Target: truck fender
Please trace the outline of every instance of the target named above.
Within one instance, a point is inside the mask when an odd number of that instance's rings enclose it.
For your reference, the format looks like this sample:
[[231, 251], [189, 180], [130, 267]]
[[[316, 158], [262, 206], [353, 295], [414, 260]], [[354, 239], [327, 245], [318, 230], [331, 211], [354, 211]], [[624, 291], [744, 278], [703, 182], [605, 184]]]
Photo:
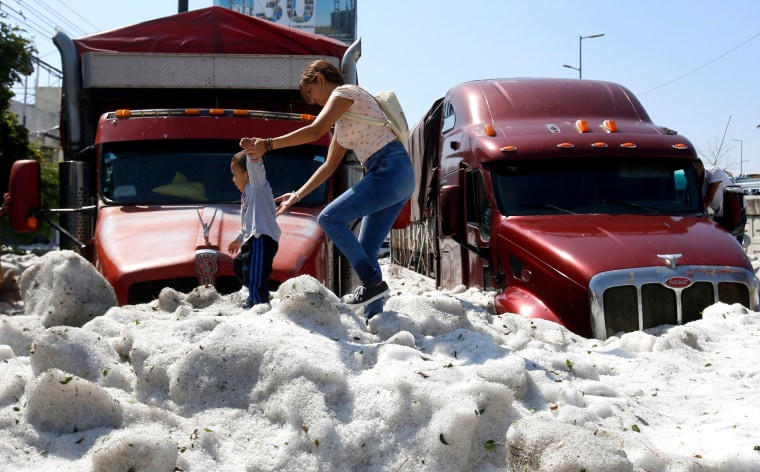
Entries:
[[40, 170], [39, 163], [34, 160], [17, 160], [12, 165], [9, 183], [9, 193], [11, 197], [9, 213], [11, 225], [14, 231], [22, 233], [38, 231], [40, 224], [39, 219], [36, 215], [40, 209]]
[[550, 309], [538, 298], [531, 292], [523, 287], [515, 286], [508, 286], [504, 292], [500, 293], [495, 297], [494, 302], [497, 313], [514, 313], [529, 318], [538, 318], [554, 322], [559, 324], [565, 326], [556, 313]]
[[392, 229], [404, 229], [408, 227], [410, 223], [411, 217], [411, 198], [406, 201], [406, 202], [401, 211], [392, 225]]

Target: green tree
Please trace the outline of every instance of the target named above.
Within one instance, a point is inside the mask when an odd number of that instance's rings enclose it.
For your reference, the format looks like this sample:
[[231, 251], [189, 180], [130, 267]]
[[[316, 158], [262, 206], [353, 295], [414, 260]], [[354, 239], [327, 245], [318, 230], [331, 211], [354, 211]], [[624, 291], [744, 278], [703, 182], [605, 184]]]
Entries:
[[[15, 160], [33, 158], [40, 160], [41, 154], [37, 148], [30, 144], [28, 131], [18, 120], [17, 116], [10, 111], [11, 100], [14, 96], [12, 88], [15, 84], [21, 82], [24, 76], [31, 75], [34, 71], [34, 57], [37, 51], [32, 42], [22, 36], [23, 30], [17, 27], [9, 25], [6, 21], [7, 16], [0, 11], [0, 196], [7, 192], [11, 166]], [[39, 238], [48, 239], [53, 235], [52, 229], [44, 225], [37, 233], [17, 234], [11, 231], [8, 218], [3, 218], [0, 222], [0, 230], [4, 237], [4, 243], [18, 244], [31, 242]], [[42, 197], [45, 204], [55, 204], [56, 197], [51, 182], [57, 181], [57, 167], [43, 164], [42, 173], [43, 182]]]
[[31, 41], [22, 36], [23, 30], [6, 23], [6, 14], [0, 13], [0, 195], [7, 191], [9, 174], [12, 163], [19, 159], [37, 156], [38, 152], [30, 146], [27, 128], [20, 124], [16, 115], [10, 112], [10, 103], [14, 94], [12, 90], [13, 85], [21, 81], [23, 76], [28, 76], [34, 71], [33, 62], [36, 49]]

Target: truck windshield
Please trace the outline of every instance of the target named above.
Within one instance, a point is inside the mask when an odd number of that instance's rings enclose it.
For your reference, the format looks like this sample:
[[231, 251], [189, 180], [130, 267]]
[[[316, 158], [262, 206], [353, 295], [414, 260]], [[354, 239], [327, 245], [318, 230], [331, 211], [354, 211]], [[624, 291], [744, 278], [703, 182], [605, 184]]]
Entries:
[[603, 159], [568, 159], [498, 162], [488, 167], [499, 212], [507, 216], [524, 215], [571, 214], [678, 214], [699, 212], [701, 208], [701, 191], [691, 159], [657, 159], [645, 158], [624, 160], [607, 158]]
[[[184, 143], [179, 146], [176, 142], [123, 142], [105, 145], [102, 150], [101, 181], [102, 195], [107, 202], [113, 204], [142, 204], [149, 205], [172, 204], [205, 204], [236, 203], [240, 202], [240, 193], [232, 182], [230, 164], [233, 154], [240, 150], [236, 143], [222, 142], [194, 142], [191, 147]], [[268, 152], [265, 158], [268, 179], [275, 197], [291, 191], [301, 186], [325, 160], [326, 147], [305, 145]], [[314, 206], [326, 203], [328, 186], [327, 181], [300, 201], [300, 206]]]

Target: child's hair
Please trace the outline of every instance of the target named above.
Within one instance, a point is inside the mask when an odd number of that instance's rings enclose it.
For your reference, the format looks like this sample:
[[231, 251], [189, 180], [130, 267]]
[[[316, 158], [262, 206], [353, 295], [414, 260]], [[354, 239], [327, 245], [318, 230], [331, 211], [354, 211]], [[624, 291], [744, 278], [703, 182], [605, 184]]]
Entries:
[[247, 167], [246, 162], [247, 158], [247, 154], [245, 150], [244, 150], [237, 152], [232, 158], [232, 162], [237, 163], [238, 167], [245, 171], [247, 171]]

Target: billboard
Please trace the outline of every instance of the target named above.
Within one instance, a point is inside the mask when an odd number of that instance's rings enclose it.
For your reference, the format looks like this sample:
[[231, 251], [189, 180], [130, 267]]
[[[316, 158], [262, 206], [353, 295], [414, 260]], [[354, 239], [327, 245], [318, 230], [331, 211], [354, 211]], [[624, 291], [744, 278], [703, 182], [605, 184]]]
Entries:
[[350, 44], [356, 40], [356, 0], [214, 0], [214, 6], [221, 6], [243, 14], [277, 23], [284, 26], [302, 30], [307, 32], [327, 36]]

